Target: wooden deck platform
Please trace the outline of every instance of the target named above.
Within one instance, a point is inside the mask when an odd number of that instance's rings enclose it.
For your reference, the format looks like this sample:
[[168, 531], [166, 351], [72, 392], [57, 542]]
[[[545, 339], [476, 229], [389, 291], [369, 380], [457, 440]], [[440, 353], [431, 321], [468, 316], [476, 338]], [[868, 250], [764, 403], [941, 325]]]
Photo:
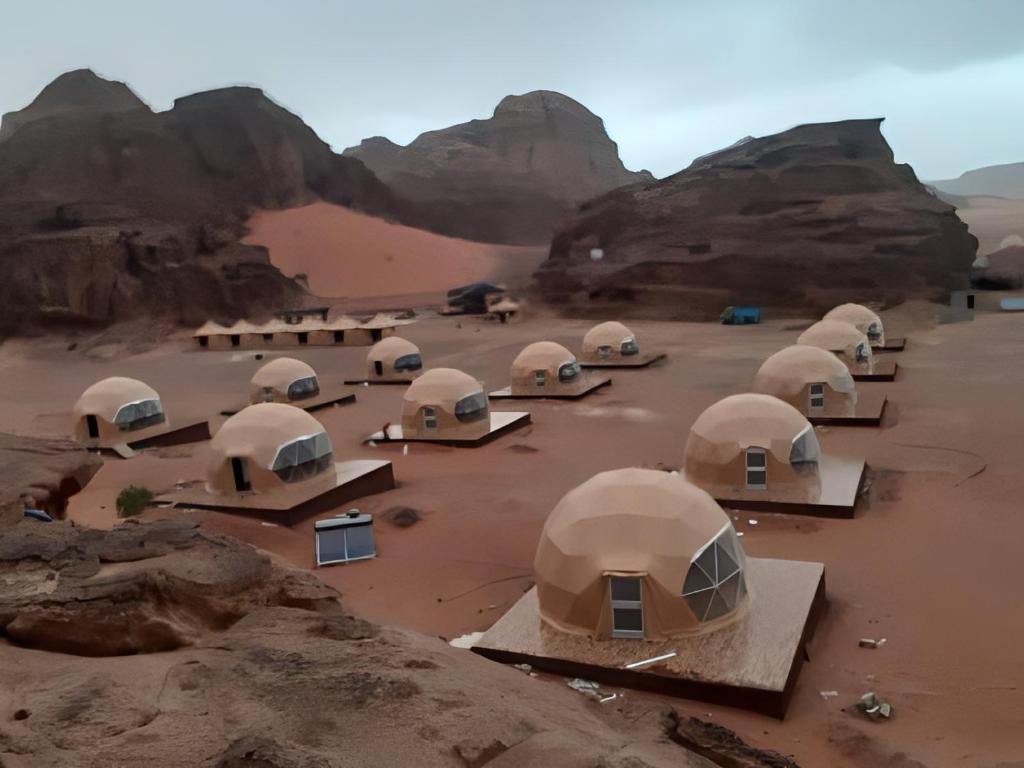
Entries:
[[467, 439], [444, 437], [429, 438], [425, 437], [405, 437], [401, 425], [390, 425], [386, 437], [383, 432], [379, 431], [365, 438], [363, 442], [419, 442], [460, 447], [476, 447], [490, 442], [500, 436], [525, 426], [531, 423], [531, 417], [528, 412], [496, 411], [490, 411], [490, 428], [487, 433], [477, 438]]
[[904, 351], [906, 344], [906, 338], [904, 337], [887, 338], [885, 343], [881, 345], [872, 345], [872, 350], [876, 352], [893, 352]]
[[653, 352], [649, 353], [641, 353], [635, 356], [623, 357], [607, 361], [579, 361], [580, 368], [601, 368], [612, 369], [619, 368], [623, 369], [634, 368], [642, 368], [666, 359], [667, 355], [662, 352]]
[[565, 400], [577, 400], [601, 388], [611, 384], [611, 378], [600, 376], [585, 376], [572, 387], [563, 389], [556, 393], [552, 392], [524, 395], [513, 395], [510, 386], [488, 393], [488, 397], [492, 399], [542, 399]]
[[852, 368], [851, 373], [855, 381], [894, 381], [896, 377], [898, 366], [897, 361], [890, 359], [879, 359], [875, 358], [872, 362], [871, 366], [869, 370], [860, 370]]
[[[328, 407], [350, 404], [356, 402], [356, 395], [354, 390], [349, 388], [342, 388], [320, 393], [316, 397], [290, 402], [288, 404], [302, 409], [308, 412]], [[221, 410], [220, 415], [231, 417], [249, 405], [244, 404]]]
[[[605, 685], [639, 689], [746, 709], [783, 719], [805, 655], [805, 648], [826, 605], [824, 566], [820, 563], [747, 558], [746, 579], [750, 600], [733, 621], [706, 633], [655, 641], [627, 639], [594, 640], [585, 636], [565, 633], [546, 625], [540, 618], [536, 586], [523, 596], [472, 648], [473, 652], [503, 663], [527, 663], [545, 672], [597, 681]], [[626, 665], [671, 653], [675, 656], [649, 666], [627, 670]]]
[[335, 463], [335, 473], [322, 478], [294, 484], [287, 484], [273, 492], [252, 492], [224, 495], [211, 493], [202, 486], [178, 490], [156, 497], [155, 503], [171, 506], [214, 510], [245, 515], [289, 526], [315, 515], [322, 514], [353, 500], [395, 488], [395, 482], [391, 462], [380, 460], [354, 460]]
[[771, 490], [753, 490], [739, 489], [726, 492], [712, 488], [705, 488], [722, 506], [733, 509], [834, 518], [854, 518], [856, 503], [861, 491], [866, 471], [864, 458], [858, 458], [822, 455], [819, 462], [820, 491], [815, 497], [807, 500], [786, 500], [770, 497]]
[[887, 403], [887, 398], [884, 392], [871, 390], [864, 392], [859, 392], [854, 414], [844, 416], [815, 414], [811, 411], [805, 414], [810, 422], [815, 425], [850, 426], [880, 426]]

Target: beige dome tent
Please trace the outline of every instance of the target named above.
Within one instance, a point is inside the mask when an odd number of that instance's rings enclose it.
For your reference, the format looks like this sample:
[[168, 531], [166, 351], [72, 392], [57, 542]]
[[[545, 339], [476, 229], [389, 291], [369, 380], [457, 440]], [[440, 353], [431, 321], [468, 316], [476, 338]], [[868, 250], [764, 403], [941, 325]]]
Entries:
[[171, 426], [157, 392], [146, 384], [138, 380], [125, 377], [110, 377], [93, 384], [80, 396], [73, 409], [73, 432], [75, 439], [89, 447], [109, 448], [119, 444], [129, 444], [169, 432]]
[[252, 377], [250, 385], [250, 403], [274, 402], [279, 403], [296, 403], [317, 397], [320, 393], [320, 386], [314, 369], [304, 362], [293, 358], [281, 357], [266, 363]]
[[249, 406], [225, 421], [212, 440], [207, 470], [207, 489], [213, 494], [260, 493], [271, 492], [288, 484], [302, 482], [335, 471], [331, 443], [322, 425], [304, 410], [281, 403], [261, 403]]
[[638, 355], [640, 351], [636, 338], [632, 331], [622, 323], [614, 321], [608, 321], [596, 325], [585, 334], [582, 345], [582, 358], [588, 362], [599, 362], [634, 357]]
[[610, 383], [610, 378], [591, 376], [582, 370], [575, 356], [565, 346], [549, 341], [540, 341], [528, 345], [517, 356], [511, 366], [511, 385], [504, 389], [491, 392], [490, 398], [578, 398]]
[[755, 376], [753, 386], [755, 392], [776, 397], [788, 403], [804, 414], [810, 416], [854, 416], [856, 409], [858, 396], [852, 376], [847, 368], [835, 354], [816, 347], [804, 345], [793, 345], [785, 348], [769, 357], [762, 365]]
[[790, 404], [770, 395], [749, 393], [726, 397], [705, 410], [692, 425], [685, 449], [684, 468], [686, 477], [718, 499], [767, 497], [775, 501], [812, 502], [818, 499], [821, 487], [818, 471], [820, 448], [813, 428], [806, 418]]
[[574, 355], [562, 345], [548, 341], [541, 341], [530, 344], [521, 351], [512, 363], [511, 372], [511, 387], [513, 395], [555, 394], [572, 391], [582, 377], [582, 372]]
[[745, 558], [730, 521], [715, 501], [706, 493], [675, 474], [646, 469], [624, 469], [600, 473], [564, 496], [544, 524], [534, 563], [541, 618], [560, 631], [603, 639], [612, 637], [658, 639], [707, 631], [735, 618], [746, 599]]
[[488, 434], [490, 427], [490, 414], [487, 399], [480, 382], [467, 374], [451, 368], [430, 369], [415, 380], [405, 392], [402, 410], [402, 435], [407, 438], [478, 438]]
[[872, 352], [869, 340], [866, 335], [849, 322], [829, 319], [817, 322], [802, 333], [798, 339], [797, 344], [812, 346], [832, 352], [838, 356], [851, 372], [869, 371], [872, 363]]
[[419, 348], [411, 342], [398, 336], [392, 336], [375, 344], [369, 351], [367, 358], [367, 382], [408, 382], [421, 374], [423, 365]]
[[312, 515], [329, 512], [354, 499], [394, 488], [393, 468], [389, 461], [365, 459], [335, 462], [331, 442], [323, 426], [305, 410], [288, 404], [267, 402], [249, 405], [226, 420], [212, 440], [206, 468], [206, 484], [201, 487], [188, 486], [170, 491], [158, 497], [157, 502], [193, 508], [218, 510], [252, 515], [281, 524], [291, 525]]
[[847, 303], [838, 306], [826, 313], [823, 319], [830, 320], [836, 320], [850, 323], [867, 336], [872, 346], [885, 346], [885, 337], [883, 324], [881, 318], [874, 312], [863, 305], [852, 303]]

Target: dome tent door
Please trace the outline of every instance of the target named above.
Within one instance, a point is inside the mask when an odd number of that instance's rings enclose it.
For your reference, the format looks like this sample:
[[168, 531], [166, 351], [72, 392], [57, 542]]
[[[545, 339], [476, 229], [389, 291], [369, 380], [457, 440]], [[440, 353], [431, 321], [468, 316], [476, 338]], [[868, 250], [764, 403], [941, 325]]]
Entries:
[[234, 457], [231, 460], [232, 471], [236, 490], [240, 492], [247, 492], [252, 490], [249, 476], [247, 463], [244, 458]]
[[609, 589], [611, 601], [612, 617], [612, 638], [644, 638], [642, 599], [642, 585], [640, 577], [609, 576]]
[[87, 432], [89, 438], [99, 438], [99, 431], [97, 417], [93, 414], [88, 414], [86, 417]]

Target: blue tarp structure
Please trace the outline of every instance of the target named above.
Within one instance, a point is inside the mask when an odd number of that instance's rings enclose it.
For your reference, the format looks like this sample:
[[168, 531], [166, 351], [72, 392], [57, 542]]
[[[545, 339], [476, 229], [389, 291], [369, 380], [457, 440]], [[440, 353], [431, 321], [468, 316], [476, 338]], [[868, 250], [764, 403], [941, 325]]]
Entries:
[[45, 511], [33, 509], [24, 509], [24, 517], [43, 522], [53, 522], [53, 520]]
[[760, 309], [757, 307], [739, 307], [729, 306], [720, 314], [720, 319], [723, 324], [756, 324], [760, 322]]
[[1011, 297], [1009, 298], [1005, 298], [1000, 301], [1000, 309], [1003, 311], [1024, 311], [1024, 297]]

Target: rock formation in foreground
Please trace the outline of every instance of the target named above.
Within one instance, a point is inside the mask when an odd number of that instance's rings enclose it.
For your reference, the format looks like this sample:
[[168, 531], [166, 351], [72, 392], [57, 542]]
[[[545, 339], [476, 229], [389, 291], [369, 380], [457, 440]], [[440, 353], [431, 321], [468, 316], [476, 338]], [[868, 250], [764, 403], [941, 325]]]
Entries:
[[30, 438], [0, 433], [0, 526], [20, 521], [26, 508], [43, 510], [55, 518], [63, 518], [69, 498], [82, 489], [102, 466], [102, 460], [98, 455], [88, 452], [82, 445], [70, 440]]
[[804, 125], [776, 135], [749, 140], [695, 161], [688, 169], [655, 183], [619, 189], [584, 204], [577, 216], [554, 236], [549, 257], [536, 275], [541, 289], [554, 302], [639, 302], [637, 310], [668, 317], [709, 319], [729, 304], [753, 304], [816, 312], [846, 301], [897, 302], [909, 298], [943, 299], [951, 288], [966, 287], [977, 244], [951, 206], [928, 192], [908, 165], [897, 164], [880, 130], [881, 119]]
[[648, 172], [629, 172], [619, 159], [617, 145], [608, 137], [601, 119], [575, 100], [552, 91], [535, 91], [523, 95], [506, 97], [496, 106], [493, 116], [422, 134], [407, 146], [400, 146], [383, 137], [370, 138], [344, 151], [344, 156], [358, 158], [401, 195], [415, 202], [424, 223], [436, 231], [480, 241], [522, 244], [547, 243], [555, 227], [583, 201], [623, 185], [654, 180]]
[[[372, 625], [344, 613], [337, 595], [308, 572], [281, 568], [265, 554], [229, 538], [208, 536], [186, 521], [129, 522], [110, 532], [81, 529], [68, 524], [25, 521], [3, 530], [0, 547], [0, 760], [5, 768], [167, 768], [185, 766], [220, 768], [315, 768], [420, 766], [458, 768], [528, 768], [601, 765], [607, 768], [703, 768], [714, 764], [665, 739], [658, 712], [668, 708], [627, 696], [602, 705], [569, 689], [561, 678], [537, 678], [452, 647], [439, 639]], [[763, 768], [776, 763], [757, 761], [735, 764]]]
[[400, 206], [391, 193], [360, 161], [336, 155], [305, 123], [254, 88], [227, 88], [180, 98], [169, 111], [154, 113], [123, 84], [105, 80], [85, 69], [59, 76], [25, 109], [4, 116], [0, 147], [0, 313], [0, 331], [23, 330], [35, 322], [54, 318], [103, 323], [138, 316], [160, 315], [195, 325], [211, 317], [224, 319], [260, 313], [302, 300], [303, 290], [271, 266], [265, 249], [240, 244], [244, 223], [253, 207], [282, 208], [322, 199], [374, 214], [389, 215]]

